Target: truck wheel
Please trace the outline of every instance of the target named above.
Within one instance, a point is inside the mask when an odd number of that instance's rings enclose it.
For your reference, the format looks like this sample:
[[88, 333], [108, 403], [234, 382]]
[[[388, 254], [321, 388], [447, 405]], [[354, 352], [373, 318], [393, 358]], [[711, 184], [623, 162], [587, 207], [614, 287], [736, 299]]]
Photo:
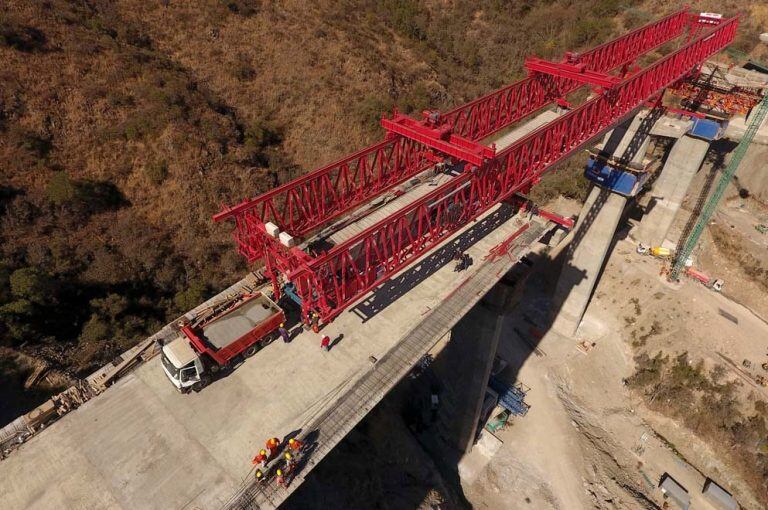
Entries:
[[221, 368], [218, 364], [214, 363], [212, 363], [209, 368], [211, 373], [214, 374], [218, 373]]
[[244, 357], [248, 358], [254, 355], [259, 350], [256, 344], [254, 344], [246, 349], [244, 352]]
[[262, 349], [263, 347], [268, 345], [274, 341], [277, 335], [273, 334], [270, 334], [263, 338], [261, 342], [260, 341]]
[[198, 382], [192, 387], [194, 391], [198, 392], [202, 390], [204, 388], [210, 383], [210, 379], [209, 378], [204, 376], [205, 377], [201, 377], [200, 381]]

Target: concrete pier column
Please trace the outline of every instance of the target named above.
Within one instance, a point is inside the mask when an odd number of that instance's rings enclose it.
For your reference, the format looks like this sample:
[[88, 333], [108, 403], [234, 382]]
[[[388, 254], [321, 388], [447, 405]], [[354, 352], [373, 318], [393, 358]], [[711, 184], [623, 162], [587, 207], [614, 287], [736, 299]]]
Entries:
[[[487, 386], [493, 367], [505, 317], [514, 307], [519, 300], [523, 285], [523, 278], [517, 270], [504, 277], [483, 299], [482, 304], [473, 308], [452, 330], [450, 340], [439, 356], [441, 360], [432, 367], [441, 385], [440, 402], [435, 430], [444, 444], [449, 446], [455, 457], [447, 460], [455, 463], [464, 454], [472, 449], [476, 437]], [[445, 448], [440, 452], [445, 455]]]
[[[568, 245], [553, 301], [553, 328], [563, 335], [570, 336], [575, 334], [585, 312], [600, 275], [604, 262], [627, 202], [627, 198], [594, 185], [583, 207]], [[607, 133], [596, 149], [626, 163], [643, 163], [649, 144], [649, 133], [659, 118], [651, 112], [644, 112]]]
[[625, 197], [595, 186], [591, 191], [582, 209], [567, 250], [553, 300], [553, 311], [554, 317], [553, 328], [563, 335], [572, 336], [577, 330], [598, 280], [602, 267], [627, 201]]
[[679, 209], [693, 178], [701, 166], [710, 146], [709, 142], [687, 136], [683, 136], [675, 143], [670, 152], [658, 178], [654, 184], [647, 211], [636, 231], [632, 233], [632, 237], [639, 242], [647, 246], [661, 246]]

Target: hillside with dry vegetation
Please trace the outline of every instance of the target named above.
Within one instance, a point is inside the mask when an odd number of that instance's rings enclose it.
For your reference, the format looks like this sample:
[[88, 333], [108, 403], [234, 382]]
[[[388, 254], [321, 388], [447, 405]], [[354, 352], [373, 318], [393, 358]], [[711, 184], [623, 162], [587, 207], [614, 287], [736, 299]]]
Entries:
[[[237, 0], [146, 0], [38, 1], [8, 0], [0, 5], [0, 221], [0, 341], [5, 387], [17, 389], [36, 360], [43, 360], [69, 376], [82, 376], [128, 347], [154, 329], [242, 275], [246, 265], [235, 255], [226, 226], [212, 224], [210, 217], [219, 207], [259, 193], [379, 138], [378, 118], [394, 106], [410, 114], [428, 106], [446, 110], [522, 76], [521, 64], [528, 53], [552, 58], [567, 50], [589, 46], [674, 8], [666, 3], [636, 0], [419, 1], [415, 0], [322, 0], [317, 2]], [[584, 193], [561, 176], [544, 184], [543, 197]], [[751, 51], [757, 24], [748, 22], [740, 49]], [[746, 2], [701, 2], [701, 5], [734, 11]], [[2, 421], [24, 408], [4, 401]]]

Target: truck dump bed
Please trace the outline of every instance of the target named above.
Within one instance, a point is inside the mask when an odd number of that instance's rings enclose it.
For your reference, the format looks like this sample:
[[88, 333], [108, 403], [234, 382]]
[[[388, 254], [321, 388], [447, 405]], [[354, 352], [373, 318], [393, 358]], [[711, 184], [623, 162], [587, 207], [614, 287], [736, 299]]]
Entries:
[[245, 295], [243, 301], [210, 321], [195, 327], [185, 326], [180, 329], [190, 341], [197, 352], [206, 354], [220, 365], [224, 365], [248, 348], [271, 335], [285, 319], [282, 309], [264, 294]]
[[274, 306], [272, 302], [263, 295], [259, 295], [246, 301], [239, 306], [204, 326], [202, 332], [205, 339], [218, 349], [222, 349], [249, 333], [275, 314], [280, 313], [280, 309]]

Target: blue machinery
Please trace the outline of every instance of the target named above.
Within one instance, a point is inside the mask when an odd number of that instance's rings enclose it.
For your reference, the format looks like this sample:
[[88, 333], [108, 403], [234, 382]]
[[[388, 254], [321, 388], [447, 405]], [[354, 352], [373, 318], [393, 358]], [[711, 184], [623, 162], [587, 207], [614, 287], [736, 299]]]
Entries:
[[[640, 191], [650, 175], [650, 167], [653, 161], [647, 160], [641, 164], [631, 163], [624, 163], [613, 157], [597, 152], [591, 152], [583, 176], [597, 185], [618, 194], [629, 197], [634, 197]], [[713, 120], [693, 117], [693, 123], [686, 135], [709, 141], [718, 140], [723, 134], [728, 122], [721, 123]]]
[[288, 282], [284, 284], [283, 290], [284, 294], [292, 300], [301, 308], [302, 303], [302, 299], [298, 294], [295, 286], [292, 282]]
[[510, 385], [493, 376], [489, 380], [488, 386], [493, 390], [498, 393], [498, 404], [514, 415], [523, 416], [527, 413], [530, 407], [524, 400], [526, 395], [527, 390], [520, 382], [514, 385]]

